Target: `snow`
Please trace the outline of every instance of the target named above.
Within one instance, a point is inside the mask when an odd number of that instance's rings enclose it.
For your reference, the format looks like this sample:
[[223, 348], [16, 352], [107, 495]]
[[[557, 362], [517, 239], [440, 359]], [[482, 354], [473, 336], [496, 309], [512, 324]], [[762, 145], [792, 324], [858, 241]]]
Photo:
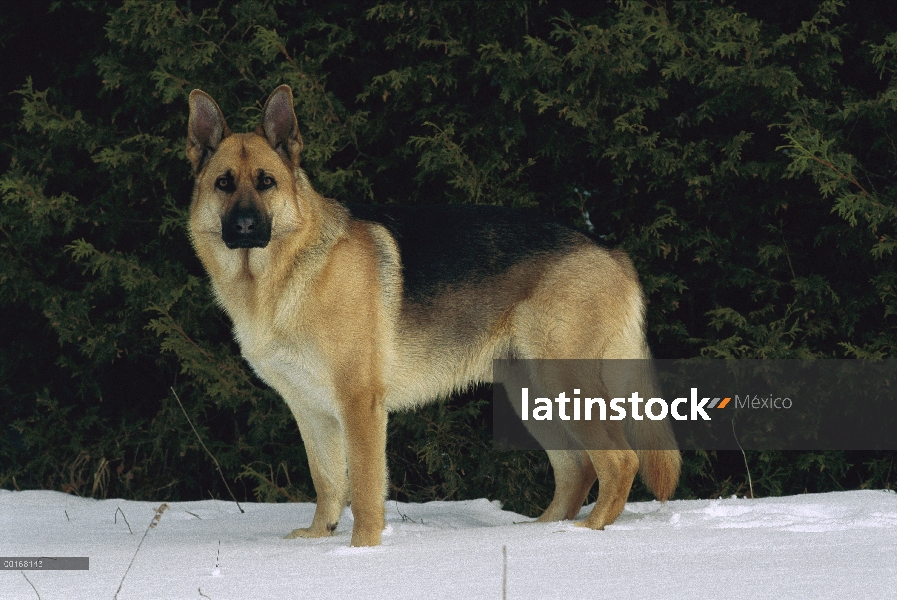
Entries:
[[0, 490], [0, 556], [88, 556], [89, 571], [0, 571], [0, 599], [112, 599], [117, 591], [120, 599], [387, 598], [502, 598], [503, 589], [503, 546], [507, 555], [506, 598], [748, 598], [785, 597], [820, 598], [894, 598], [897, 586], [897, 494], [892, 491], [858, 491], [758, 499], [737, 498], [630, 503], [618, 520], [604, 531], [589, 531], [569, 522], [537, 524], [486, 499], [418, 504], [387, 502], [387, 525], [380, 548], [349, 548], [352, 514], [347, 508], [333, 538], [283, 540], [284, 534], [311, 521], [314, 504], [243, 504], [243, 515], [232, 501], [173, 502], [149, 530], [161, 502], [85, 499], [57, 492]]

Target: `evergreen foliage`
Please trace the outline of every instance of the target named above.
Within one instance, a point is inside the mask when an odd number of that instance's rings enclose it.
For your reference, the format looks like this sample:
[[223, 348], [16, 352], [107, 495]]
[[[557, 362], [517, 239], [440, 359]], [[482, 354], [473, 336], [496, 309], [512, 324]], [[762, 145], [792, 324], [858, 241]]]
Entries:
[[[254, 127], [267, 94], [281, 82], [292, 86], [305, 147], [301, 160], [318, 191], [345, 201], [406, 204], [471, 203], [537, 207], [631, 253], [649, 297], [649, 338], [660, 358], [897, 358], [897, 230], [897, 20], [888, 2], [806, 1], [779, 4], [745, 1], [576, 2], [539, 0], [360, 2], [125, 0], [120, 1], [7, 3], [0, 11], [5, 69], [0, 100], [0, 304], [6, 323], [0, 357], [0, 487], [58, 489], [84, 495], [155, 499], [226, 497], [213, 465], [198, 444], [168, 388], [174, 386], [209, 448], [246, 498], [309, 499], [313, 492], [300, 436], [284, 403], [255, 377], [241, 357], [186, 236], [186, 215], [192, 183], [184, 149], [189, 91], [200, 87], [217, 99], [235, 132]], [[508, 508], [530, 513], [547, 504], [553, 483], [542, 453], [497, 453], [491, 447], [489, 391], [481, 389], [390, 420], [389, 458], [394, 498], [414, 500], [489, 496], [512, 502]], [[756, 490], [765, 494], [895, 485], [894, 453], [822, 452], [798, 453], [755, 452], [748, 455]], [[689, 453], [679, 497], [746, 492], [741, 453]]]

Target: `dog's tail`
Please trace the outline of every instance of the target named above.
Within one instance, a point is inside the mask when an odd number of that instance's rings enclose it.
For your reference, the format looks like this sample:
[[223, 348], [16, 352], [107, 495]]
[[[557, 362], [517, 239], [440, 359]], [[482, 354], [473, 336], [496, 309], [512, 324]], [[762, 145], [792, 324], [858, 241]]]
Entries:
[[[648, 489], [662, 502], [671, 498], [677, 486], [681, 468], [681, 456], [669, 419], [657, 420], [644, 418], [640, 420], [628, 419], [624, 422], [624, 433], [629, 444], [635, 451], [639, 460], [639, 474]], [[646, 345], [643, 350], [643, 358], [633, 362], [632, 366], [636, 389], [640, 391], [645, 399], [661, 396], [656, 374]]]
[[[644, 418], [640, 420], [628, 419], [624, 422], [624, 433], [629, 444], [635, 451], [639, 460], [639, 474], [648, 489], [662, 502], [671, 498], [677, 486], [681, 468], [681, 456], [669, 419], [657, 420]], [[643, 393], [645, 399], [660, 396], [659, 387], [649, 353], [648, 358], [637, 361], [633, 367], [638, 383], [636, 389]]]
[[669, 424], [664, 421], [645, 420], [632, 423], [627, 432], [628, 441], [634, 447], [639, 460], [639, 474], [648, 489], [662, 502], [671, 498], [677, 486], [681, 468], [681, 455], [678, 449]]
[[[639, 474], [648, 489], [662, 502], [671, 498], [678, 484], [682, 461], [671, 425], [667, 419], [659, 421], [645, 418], [639, 421], [628, 418], [624, 423], [624, 432], [629, 444], [635, 451], [639, 460]], [[611, 251], [611, 256], [618, 264], [631, 284], [621, 304], [628, 309], [615, 357], [638, 360], [627, 362], [623, 379], [629, 380], [645, 399], [660, 396], [660, 389], [651, 359], [651, 354], [645, 339], [645, 302], [636, 270], [627, 255], [620, 251]]]

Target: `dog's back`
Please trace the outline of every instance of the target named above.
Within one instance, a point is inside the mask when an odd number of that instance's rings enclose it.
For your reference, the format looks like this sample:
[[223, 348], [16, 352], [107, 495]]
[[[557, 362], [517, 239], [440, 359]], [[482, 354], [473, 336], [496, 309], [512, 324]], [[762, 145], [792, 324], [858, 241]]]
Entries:
[[[387, 406], [393, 409], [419, 404], [491, 378], [492, 359], [513, 356], [551, 358], [535, 347], [536, 337], [524, 327], [527, 314], [548, 309], [556, 319], [576, 319], [588, 325], [595, 315], [576, 313], [578, 306], [544, 306], [546, 282], [564, 270], [563, 264], [584, 253], [617, 268], [609, 252], [596, 246], [585, 234], [531, 211], [485, 206], [402, 206], [348, 205], [352, 218], [383, 226], [397, 248], [400, 262], [401, 299], [388, 374]], [[570, 272], [570, 282], [580, 288], [599, 265], [594, 263], [586, 274]], [[534, 307], [533, 301], [543, 303], [541, 308]]]
[[531, 210], [516, 210], [492, 206], [439, 205], [410, 206], [388, 205], [347, 205], [353, 217], [383, 225], [395, 239], [402, 257], [404, 296], [407, 303], [422, 304], [430, 301], [448, 288], [478, 287], [491, 278], [500, 277], [516, 265], [534, 263], [539, 260], [573, 251], [576, 247], [589, 242], [583, 234]]

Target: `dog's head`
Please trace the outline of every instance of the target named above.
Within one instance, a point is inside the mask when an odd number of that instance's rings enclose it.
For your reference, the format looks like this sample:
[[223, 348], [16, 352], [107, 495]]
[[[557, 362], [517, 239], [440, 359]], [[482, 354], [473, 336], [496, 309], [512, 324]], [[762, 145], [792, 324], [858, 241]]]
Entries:
[[252, 134], [232, 134], [217, 103], [205, 92], [196, 89], [190, 94], [187, 153], [192, 164], [196, 182], [191, 228], [194, 234], [218, 234], [228, 249], [251, 248], [265, 248], [275, 234], [289, 231], [290, 209], [295, 202], [295, 174], [299, 165], [299, 154], [303, 145], [293, 107], [292, 91], [284, 84], [270, 95], [263, 109], [261, 123]]

